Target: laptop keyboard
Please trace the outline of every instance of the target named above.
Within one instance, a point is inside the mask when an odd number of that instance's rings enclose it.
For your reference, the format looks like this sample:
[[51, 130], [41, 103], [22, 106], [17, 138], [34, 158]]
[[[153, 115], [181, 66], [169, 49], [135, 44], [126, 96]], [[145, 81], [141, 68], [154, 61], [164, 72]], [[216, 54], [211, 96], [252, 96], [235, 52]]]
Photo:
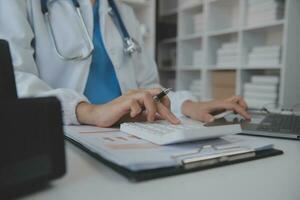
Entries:
[[300, 133], [300, 116], [291, 115], [271, 114], [269, 115], [267, 115], [257, 128], [258, 131], [277, 132], [286, 133]]

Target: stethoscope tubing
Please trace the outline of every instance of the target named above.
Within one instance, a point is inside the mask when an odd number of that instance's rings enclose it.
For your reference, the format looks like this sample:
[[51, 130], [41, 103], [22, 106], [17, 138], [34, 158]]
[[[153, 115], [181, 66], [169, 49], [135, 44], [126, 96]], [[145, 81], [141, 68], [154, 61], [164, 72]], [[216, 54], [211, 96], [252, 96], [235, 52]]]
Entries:
[[94, 46], [90, 36], [86, 27], [87, 27], [84, 22], [80, 11], [79, 8], [75, 7], [76, 11], [79, 16], [79, 20], [81, 24], [86, 39], [89, 47], [88, 48], [90, 49], [86, 55], [82, 55], [70, 57], [65, 55], [59, 50], [58, 43], [55, 36], [54, 37], [54, 32], [53, 28], [51, 24], [50, 15], [49, 17], [49, 12], [45, 13], [45, 19], [47, 23], [47, 28], [50, 33], [52, 42], [56, 52], [59, 58], [65, 60], [69, 61], [76, 60], [84, 60], [88, 58], [92, 55], [94, 50]]
[[[84, 60], [88, 58], [93, 54], [94, 48], [93, 42], [90, 36], [88, 31], [87, 26], [84, 21], [81, 13], [80, 6], [78, 0], [72, 0], [72, 2], [74, 6], [79, 19], [80, 24], [84, 33], [86, 42], [88, 43], [88, 47], [89, 51], [86, 55], [82, 55], [70, 57], [65, 55], [59, 50], [58, 43], [54, 35], [54, 31], [51, 22], [50, 17], [50, 13], [48, 7], [48, 0], [41, 0], [41, 10], [45, 17], [45, 19], [52, 42], [56, 52], [59, 58], [69, 61], [76, 60]], [[123, 39], [124, 51], [127, 55], [132, 56], [135, 52], [140, 53], [141, 51], [141, 47], [138, 42], [131, 37], [130, 36], [128, 31], [121, 17], [120, 13], [116, 4], [114, 0], [108, 0], [109, 5], [111, 8], [110, 14], [121, 35]]]

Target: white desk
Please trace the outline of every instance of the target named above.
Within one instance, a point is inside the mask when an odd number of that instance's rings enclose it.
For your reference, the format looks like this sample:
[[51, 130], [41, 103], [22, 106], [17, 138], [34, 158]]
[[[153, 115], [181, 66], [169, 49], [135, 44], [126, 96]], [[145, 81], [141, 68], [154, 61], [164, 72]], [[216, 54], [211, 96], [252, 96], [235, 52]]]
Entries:
[[81, 150], [67, 142], [67, 156], [68, 172], [65, 177], [52, 183], [50, 188], [45, 190], [28, 196], [22, 199], [35, 200], [60, 200], [64, 199], [77, 200], [91, 200], [95, 199], [108, 200], [186, 200], [194, 199], [213, 200], [300, 200], [300, 142], [296, 141], [275, 139], [270, 139], [277, 147], [285, 151], [284, 155], [248, 162], [223, 167], [181, 175], [175, 176], [139, 183], [133, 183], [104, 165]]

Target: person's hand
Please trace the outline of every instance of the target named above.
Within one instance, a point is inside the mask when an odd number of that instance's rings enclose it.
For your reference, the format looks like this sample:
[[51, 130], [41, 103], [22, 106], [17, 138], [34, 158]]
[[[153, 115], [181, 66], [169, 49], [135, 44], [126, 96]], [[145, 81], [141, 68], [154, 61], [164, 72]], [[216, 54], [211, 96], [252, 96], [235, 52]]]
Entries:
[[243, 98], [239, 96], [234, 96], [224, 100], [216, 100], [205, 102], [199, 102], [187, 101], [183, 103], [182, 108], [182, 113], [187, 116], [193, 119], [201, 121], [206, 123], [215, 121], [213, 115], [223, 112], [227, 110], [231, 110], [238, 114], [239, 114], [245, 118], [245, 119], [250, 121], [251, 117], [247, 112], [247, 105]]
[[142, 118], [147, 121], [152, 122], [156, 120], [157, 118], [164, 119], [174, 124], [180, 123], [179, 119], [170, 111], [170, 99], [166, 96], [159, 102], [154, 102], [153, 97], [161, 92], [161, 89], [140, 89], [138, 90], [132, 90], [110, 102], [102, 105], [92, 105], [85, 102], [79, 103], [76, 110], [78, 121], [83, 124], [95, 125], [101, 127], [109, 127], [114, 125], [122, 121], [132, 121], [132, 119], [139, 120]]

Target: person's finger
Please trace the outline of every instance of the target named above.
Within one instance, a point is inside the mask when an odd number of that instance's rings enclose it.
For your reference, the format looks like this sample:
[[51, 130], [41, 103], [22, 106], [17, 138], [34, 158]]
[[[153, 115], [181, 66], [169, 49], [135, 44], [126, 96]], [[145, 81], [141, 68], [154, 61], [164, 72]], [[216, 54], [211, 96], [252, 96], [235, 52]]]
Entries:
[[232, 101], [238, 104], [245, 109], [248, 109], [248, 106], [245, 100], [240, 96], [234, 96], [232, 99]]
[[[168, 96], [166, 95], [161, 99], [160, 100], [160, 101], [163, 105], [169, 109], [171, 108], [171, 102]], [[162, 93], [162, 89], [160, 88], [156, 88], [156, 89], [152, 91], [156, 92], [155, 96], [156, 95], [160, 93], [161, 91]]]
[[145, 92], [149, 92], [152, 96], [154, 96], [160, 93], [161, 91], [162, 93], [162, 89], [160, 88], [152, 88], [148, 89], [140, 89]]
[[169, 98], [170, 97], [165, 96], [160, 100], [160, 104], [161, 103], [170, 110], [171, 106], [171, 102]]
[[139, 93], [141, 94], [141, 98], [142, 102], [144, 105], [147, 112], [147, 120], [151, 122], [153, 122], [155, 120], [155, 116], [157, 112], [157, 106], [155, 102], [154, 103], [152, 95], [148, 92], [141, 92], [143, 93]]
[[128, 91], [124, 94], [129, 95], [131, 95], [139, 92], [137, 91], [139, 90], [133, 89]]
[[130, 122], [143, 122], [147, 121], [147, 117], [146, 113], [142, 112], [136, 116], [135, 117], [130, 119]]
[[207, 113], [203, 113], [202, 115], [198, 116], [198, 120], [205, 123], [209, 123], [214, 121], [214, 118], [211, 114]]
[[145, 113], [141, 112], [143, 113], [141, 113], [134, 117], [131, 117], [130, 114], [127, 114], [121, 117], [119, 121], [116, 123], [119, 125], [123, 123], [130, 122], [143, 122], [147, 121], [147, 117]]
[[[160, 88], [153, 88], [149, 89], [144, 89], [143, 91], [149, 92], [152, 96], [158, 95], [158, 94], [162, 92], [162, 89]], [[166, 106], [166, 107], [170, 109], [171, 105], [171, 103], [169, 98], [167, 95], [163, 97], [160, 101], [160, 102]]]
[[161, 118], [168, 121], [173, 124], [179, 124], [180, 122], [180, 121], [167, 107], [159, 102], [157, 104], [157, 109], [159, 114]]
[[140, 104], [139, 104], [137, 100], [131, 100], [130, 105], [130, 117], [133, 118], [140, 114], [142, 112], [142, 108]]
[[[149, 89], [141, 89], [141, 91], [148, 92], [154, 97], [156, 95], [157, 95], [162, 92], [162, 89], [160, 88], [153, 88]], [[169, 110], [171, 106], [171, 103], [169, 98], [167, 95], [165, 96], [161, 99], [160, 98], [160, 103], [161, 103], [167, 107]]]
[[239, 103], [243, 108], [247, 110], [248, 108], [248, 106], [245, 100], [243, 99], [245, 98], [240, 97]]
[[155, 121], [158, 120], [163, 120], [163, 118], [157, 113], [155, 117]]
[[223, 106], [222, 107], [228, 110], [232, 110], [244, 117], [246, 119], [251, 119], [251, 117], [244, 108], [242, 108], [239, 104], [235, 103], [225, 103], [221, 105]]

